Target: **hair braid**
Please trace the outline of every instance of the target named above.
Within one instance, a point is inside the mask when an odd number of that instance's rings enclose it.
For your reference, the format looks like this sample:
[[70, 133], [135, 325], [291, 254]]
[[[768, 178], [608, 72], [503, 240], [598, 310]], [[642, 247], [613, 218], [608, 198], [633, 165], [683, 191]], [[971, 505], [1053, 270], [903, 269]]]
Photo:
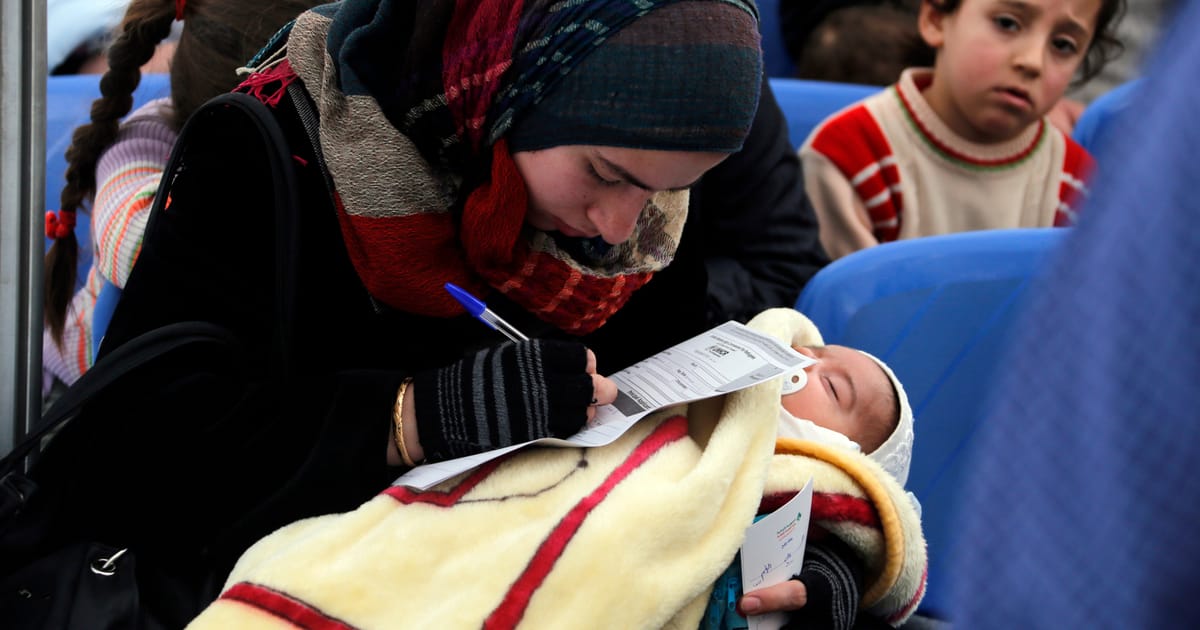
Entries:
[[[108, 52], [109, 68], [99, 82], [101, 97], [93, 102], [90, 113], [91, 122], [76, 129], [66, 155], [65, 185], [60, 196], [60, 209], [64, 212], [78, 212], [95, 192], [96, 184], [95, 175], [98, 159], [117, 137], [120, 121], [132, 108], [134, 91], [141, 80], [140, 68], [152, 57], [158, 44], [169, 35], [176, 10], [172, 0], [136, 0], [130, 6], [116, 38]], [[46, 272], [44, 304], [46, 322], [56, 343], [60, 343], [68, 307], [74, 290], [78, 247], [74, 233], [55, 240], [45, 258]]]

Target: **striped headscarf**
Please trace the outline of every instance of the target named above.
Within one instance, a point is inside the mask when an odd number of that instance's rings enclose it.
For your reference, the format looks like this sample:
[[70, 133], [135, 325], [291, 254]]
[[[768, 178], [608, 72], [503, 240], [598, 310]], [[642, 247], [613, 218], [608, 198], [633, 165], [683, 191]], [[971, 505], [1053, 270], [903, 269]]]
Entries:
[[343, 235], [355, 268], [374, 297], [397, 309], [432, 316], [454, 316], [462, 310], [440, 287], [450, 281], [481, 293], [488, 285], [562, 330], [582, 334], [597, 328], [673, 256], [686, 214], [686, 193], [661, 193], [649, 201], [630, 240], [583, 261], [559, 247], [554, 237], [525, 227], [526, 189], [511, 159], [508, 136], [516, 128], [524, 148], [570, 144], [603, 144], [667, 150], [738, 151], [755, 113], [761, 69], [755, 10], [751, 0], [438, 0], [414, 3], [396, 0], [346, 0], [302, 14], [288, 38], [286, 72], [295, 72], [318, 106], [322, 148], [335, 184]]

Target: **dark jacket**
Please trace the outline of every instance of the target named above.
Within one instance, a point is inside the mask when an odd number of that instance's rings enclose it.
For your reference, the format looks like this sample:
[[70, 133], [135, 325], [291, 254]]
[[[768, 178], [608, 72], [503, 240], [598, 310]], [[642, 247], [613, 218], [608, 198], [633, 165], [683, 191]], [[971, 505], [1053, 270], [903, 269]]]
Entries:
[[793, 307], [805, 283], [830, 260], [820, 244], [816, 214], [805, 193], [803, 176], [795, 148], [790, 144], [786, 121], [767, 82], [764, 78], [758, 110], [744, 148], [714, 168], [693, 188], [689, 217], [682, 242], [702, 248], [708, 279], [707, 317], [714, 325], [732, 319], [744, 322], [770, 307]]

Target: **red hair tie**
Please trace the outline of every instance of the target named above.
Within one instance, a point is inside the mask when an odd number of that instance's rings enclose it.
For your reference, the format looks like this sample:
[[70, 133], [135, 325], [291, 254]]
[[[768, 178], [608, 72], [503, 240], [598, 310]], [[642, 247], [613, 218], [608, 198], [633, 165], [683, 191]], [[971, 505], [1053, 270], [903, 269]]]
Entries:
[[175, 21], [182, 21], [184, 18], [184, 12], [186, 0], [176, 0], [176, 6]]
[[76, 223], [76, 213], [73, 211], [55, 211], [51, 210], [46, 213], [45, 218], [45, 236], [56, 240], [61, 239], [72, 233]]

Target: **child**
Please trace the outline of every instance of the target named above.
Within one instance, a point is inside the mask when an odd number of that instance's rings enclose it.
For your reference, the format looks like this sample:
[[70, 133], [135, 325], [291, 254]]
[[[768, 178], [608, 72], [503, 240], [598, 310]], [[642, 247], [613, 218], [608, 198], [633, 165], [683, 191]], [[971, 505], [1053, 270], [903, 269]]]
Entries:
[[933, 69], [909, 68], [893, 87], [835, 114], [815, 129], [801, 149], [807, 191], [817, 211], [822, 241], [833, 259], [882, 242], [928, 235], [992, 228], [1071, 226], [1093, 160], [1080, 146], [1049, 124], [1045, 116], [1060, 99], [1078, 69], [1085, 80], [1100, 70], [1115, 42], [1110, 32], [1125, 0], [923, 0], [917, 25], [924, 42], [937, 51]]
[[[760, 314], [751, 324], [790, 340], [798, 351], [818, 361], [801, 372], [784, 376], [778, 426], [779, 438], [804, 440], [861, 454], [879, 466], [873, 472], [884, 472], [895, 492], [907, 481], [913, 438], [913, 415], [906, 395], [896, 376], [882, 361], [867, 353], [839, 345], [822, 346], [818, 330], [802, 315], [790, 309], [773, 309]], [[802, 567], [791, 579], [801, 584], [806, 601], [802, 608], [789, 613], [789, 622], [806, 627], [837, 629], [888, 627], [896, 619], [884, 614], [859, 614], [868, 575], [863, 547], [822, 529], [819, 521], [824, 511], [815, 495], [813, 511], [817, 527], [807, 545]], [[748, 627], [742, 615], [752, 600], [763, 607], [772, 598], [761, 589], [739, 599], [742, 586], [737, 558], [715, 586], [703, 627], [731, 629]], [[800, 481], [810, 466], [795, 467], [795, 458], [777, 458], [776, 469], [796, 468]], [[814, 494], [828, 493], [830, 488], [814, 475]], [[786, 494], [770, 503], [777, 506], [791, 497]], [[906, 524], [919, 532], [919, 518]], [[770, 493], [764, 491], [764, 514]], [[732, 614], [735, 599], [737, 615]]]
[[[46, 326], [43, 336], [43, 394], [48, 394], [56, 379], [70, 386], [93, 364], [92, 314], [100, 291], [107, 282], [123, 288], [139, 251], [151, 206], [175, 138], [190, 114], [207, 100], [233, 88], [241, 80], [236, 72], [283, 24], [321, 0], [287, 0], [279, 2], [248, 2], [221, 0], [188, 4], [182, 0], [133, 0], [130, 4], [107, 52], [108, 67], [103, 80], [104, 94], [93, 103], [90, 123], [77, 128], [67, 154], [68, 168], [55, 223], [75, 224], [77, 212], [90, 206], [95, 253], [87, 282], [74, 293], [77, 245], [72, 230], [51, 231], [48, 219], [47, 236], [56, 239], [47, 257], [45, 310]], [[177, 51], [171, 57], [171, 97], [151, 101], [129, 115], [130, 95], [138, 84], [148, 59], [159, 56], [158, 49], [179, 21], [187, 24], [180, 32]]]

